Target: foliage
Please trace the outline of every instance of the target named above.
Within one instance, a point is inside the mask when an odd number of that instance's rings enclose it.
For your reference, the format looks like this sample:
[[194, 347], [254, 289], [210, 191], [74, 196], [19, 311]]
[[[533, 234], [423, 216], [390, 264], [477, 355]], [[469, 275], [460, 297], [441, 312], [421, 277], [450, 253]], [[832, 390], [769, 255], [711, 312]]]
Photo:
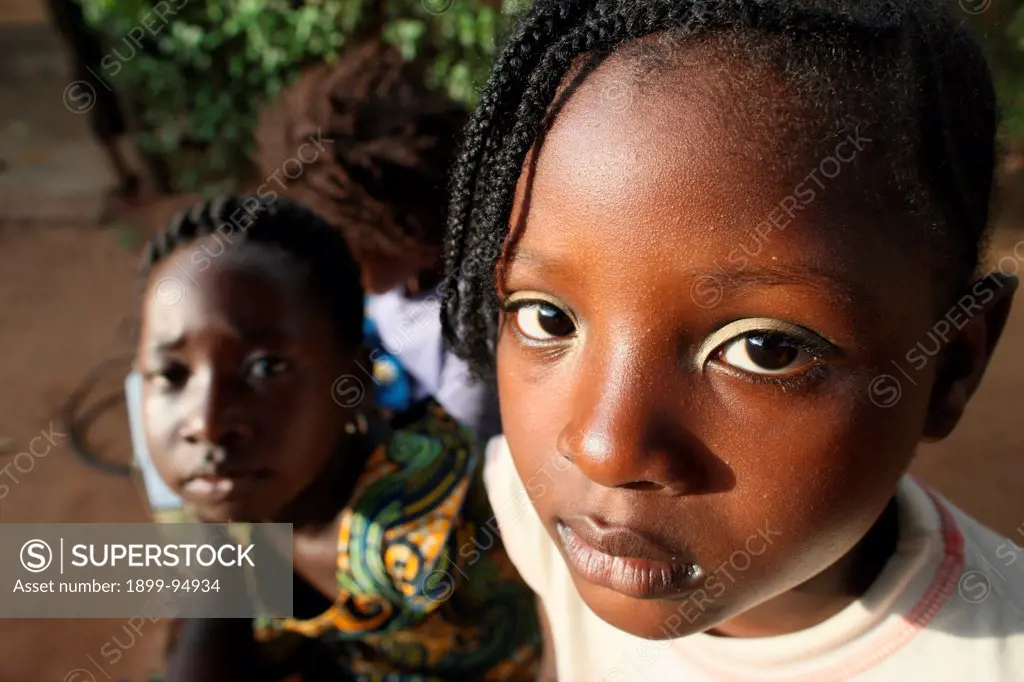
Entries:
[[[142, 125], [138, 146], [149, 156], [169, 163], [169, 178], [176, 191], [192, 191], [216, 181], [244, 178], [254, 152], [253, 132], [261, 107], [293, 80], [307, 64], [334, 60], [348, 43], [377, 35], [398, 47], [406, 58], [424, 57], [433, 63], [432, 85], [445, 89], [455, 100], [471, 106], [496, 54], [496, 43], [508, 28], [512, 15], [530, 0], [81, 0], [88, 21], [105, 37], [106, 51], [96, 75], [107, 86], [127, 94]], [[993, 57], [1005, 121], [1004, 133], [1015, 144], [1024, 139], [1024, 7], [1016, 0], [989, 1], [985, 11], [971, 17], [985, 34]]]
[[1007, 46], [1007, 55], [997, 67], [997, 86], [1000, 92], [1004, 118], [1005, 134], [1012, 143], [1019, 147], [1024, 139], [1024, 6], [1016, 9], [1009, 23], [1005, 35]]
[[1024, 7], [1020, 0], [963, 0], [960, 4], [966, 15], [967, 22], [984, 43], [992, 66], [1002, 115], [1002, 126], [1001, 135], [1003, 144], [1011, 150], [1020, 150], [1024, 141]]
[[423, 56], [433, 59], [433, 85], [443, 88], [456, 100], [472, 106], [478, 85], [485, 77], [496, 51], [496, 43], [510, 21], [496, 1], [483, 0], [163, 0], [80, 0], [89, 23], [104, 37], [107, 49], [96, 77], [129, 97], [143, 127], [138, 143], [147, 155], [169, 161], [173, 190], [192, 191], [213, 181], [230, 181], [246, 175], [254, 152], [253, 132], [261, 107], [291, 82], [307, 64], [334, 60], [348, 43], [378, 36], [398, 47], [407, 58]]

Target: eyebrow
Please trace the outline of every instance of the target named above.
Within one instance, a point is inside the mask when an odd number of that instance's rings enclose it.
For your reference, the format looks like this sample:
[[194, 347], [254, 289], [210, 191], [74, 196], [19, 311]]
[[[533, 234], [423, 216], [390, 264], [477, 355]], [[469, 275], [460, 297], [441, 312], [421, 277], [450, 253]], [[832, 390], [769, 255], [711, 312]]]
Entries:
[[[232, 336], [238, 339], [244, 339], [248, 343], [255, 345], [288, 342], [300, 337], [296, 334], [290, 334], [280, 328], [272, 327], [242, 327], [231, 329]], [[187, 332], [172, 339], [158, 341], [148, 346], [152, 351], [161, 352], [168, 352], [178, 350], [186, 344]]]
[[172, 340], [160, 341], [149, 345], [149, 350], [162, 353], [180, 349], [184, 344], [184, 334]]
[[867, 301], [874, 300], [874, 296], [861, 286], [814, 264], [795, 265], [766, 264], [741, 268], [685, 271], [684, 275], [695, 281], [703, 277], [713, 277], [724, 291], [738, 291], [759, 287], [784, 286], [800, 286], [819, 290], [828, 295]]
[[[878, 298], [862, 286], [812, 263], [791, 265], [767, 262], [743, 267], [718, 265], [705, 269], [684, 269], [679, 272], [681, 278], [694, 283], [710, 279], [725, 293], [741, 293], [746, 289], [777, 286], [799, 286], [818, 290], [830, 296], [869, 302]], [[560, 265], [559, 260], [537, 252], [517, 248], [508, 258], [509, 266], [521, 264], [543, 272], [555, 271]]]

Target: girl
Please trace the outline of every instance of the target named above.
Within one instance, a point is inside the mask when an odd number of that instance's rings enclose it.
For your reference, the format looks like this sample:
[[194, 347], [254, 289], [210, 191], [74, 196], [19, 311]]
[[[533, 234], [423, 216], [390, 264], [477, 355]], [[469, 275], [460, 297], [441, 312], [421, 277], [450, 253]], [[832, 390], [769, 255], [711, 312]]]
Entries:
[[[465, 108], [428, 83], [432, 62], [424, 58], [407, 60], [396, 47], [373, 40], [349, 48], [335, 64], [312, 67], [265, 112], [258, 130], [260, 168], [265, 177], [281, 177], [281, 169], [288, 169], [287, 182], [268, 186], [309, 207], [344, 234], [361, 268], [368, 297], [367, 315], [374, 328], [366, 330], [377, 337], [372, 347], [381, 404], [395, 411], [432, 396], [456, 419], [478, 433], [481, 444], [501, 431], [494, 388], [474, 379], [465, 363], [445, 348], [440, 322], [441, 251], [445, 226], [447, 173], [456, 153], [456, 140], [468, 116]], [[300, 172], [294, 171], [296, 151], [313, 134], [326, 142], [315, 156], [304, 155]]]
[[143, 271], [146, 284], [137, 362], [143, 379], [143, 423], [158, 474], [201, 522], [270, 521], [294, 524], [295, 619], [257, 624], [236, 620], [185, 621], [175, 644], [168, 679], [191, 682], [354, 679], [367, 680], [531, 679], [538, 644], [532, 599], [484, 523], [491, 518], [470, 436], [434, 404], [420, 419], [395, 430], [373, 413], [358, 370], [364, 313], [360, 273], [341, 235], [308, 211], [281, 199], [275, 202], [239, 197], [204, 203], [178, 218], [149, 245]]
[[998, 538], [906, 473], [918, 443], [948, 436], [982, 377], [1008, 312], [1017, 280], [999, 273], [978, 277], [993, 181], [996, 117], [991, 75], [951, 2], [934, 0], [536, 0], [498, 61], [471, 122], [454, 176], [446, 265], [460, 284], [446, 289], [445, 326], [458, 351], [484, 372], [496, 366], [505, 436], [489, 449], [488, 487], [511, 558], [537, 594], [547, 627], [546, 675], [567, 682], [642, 680], [1020, 680], [1024, 665], [1024, 578], [1019, 563], [992, 569]]
[[[425, 61], [406, 62], [398, 50], [375, 41], [349, 48], [336, 64], [313, 67], [264, 114], [258, 129], [260, 170], [266, 181], [260, 191], [270, 197], [280, 194], [307, 206], [344, 234], [360, 268], [367, 293], [364, 342], [373, 351], [355, 374], [374, 386], [374, 401], [393, 415], [417, 408], [423, 401], [436, 400], [454, 419], [475, 432], [480, 445], [501, 431], [494, 388], [474, 379], [465, 363], [446, 349], [440, 325], [439, 262], [444, 229], [446, 173], [455, 153], [455, 139], [468, 114], [445, 95], [426, 86]], [[182, 501], [160, 480], [141, 434], [141, 381], [136, 371], [126, 379], [126, 400], [134, 438], [133, 451], [155, 518], [169, 522], [181, 516]], [[323, 141], [316, 148], [309, 144], [310, 137]]]

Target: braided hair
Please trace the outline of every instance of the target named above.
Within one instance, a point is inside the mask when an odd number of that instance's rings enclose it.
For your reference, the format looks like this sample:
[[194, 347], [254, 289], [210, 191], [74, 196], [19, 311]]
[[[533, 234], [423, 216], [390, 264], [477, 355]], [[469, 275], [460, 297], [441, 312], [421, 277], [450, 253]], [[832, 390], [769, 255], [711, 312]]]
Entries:
[[[526, 158], [551, 123], [568, 80], [585, 78], [593, 64], [616, 52], [635, 63], [667, 41], [674, 46], [670, 57], [714, 38], [726, 46], [728, 60], [752, 60], [767, 64], [797, 92], [799, 112], [785, 111], [785, 125], [828, 126], [855, 111], [857, 119], [877, 125], [871, 138], [885, 138], [871, 147], [886, 182], [871, 195], [887, 209], [918, 218], [930, 233], [940, 236], [943, 277], [955, 279], [960, 287], [976, 272], [986, 240], [996, 155], [997, 110], [991, 75], [984, 55], [952, 11], [950, 0], [536, 0], [522, 17], [497, 61], [464, 134], [463, 144], [453, 172], [445, 250], [446, 283], [442, 316], [446, 340], [482, 375], [492, 374], [499, 313], [496, 273], [506, 243], [515, 191]], [[803, 134], [805, 145], [821, 139], [821, 134]]]
[[254, 196], [225, 196], [202, 202], [174, 217], [163, 230], [150, 240], [146, 246], [139, 272], [142, 286], [146, 287], [155, 266], [177, 249], [201, 239], [211, 237], [219, 241], [223, 249], [237, 248], [244, 244], [264, 245], [284, 253], [305, 270], [311, 292], [319, 298], [331, 314], [340, 338], [345, 343], [355, 347], [361, 343], [364, 317], [364, 301], [359, 267], [353, 257], [343, 236], [310, 210], [286, 199], [258, 198]]
[[265, 178], [280, 170], [312, 136], [321, 134], [330, 141], [311, 161], [303, 160], [302, 174], [282, 184], [267, 183], [277, 191], [309, 206], [345, 234], [354, 250], [398, 258], [412, 250], [427, 251], [440, 258], [445, 226], [445, 177], [456, 153], [458, 132], [467, 122], [468, 112], [444, 93], [427, 86], [428, 59], [406, 60], [398, 49], [375, 40], [348, 48], [339, 60], [331, 64], [311, 67], [263, 115], [257, 131], [258, 165]]

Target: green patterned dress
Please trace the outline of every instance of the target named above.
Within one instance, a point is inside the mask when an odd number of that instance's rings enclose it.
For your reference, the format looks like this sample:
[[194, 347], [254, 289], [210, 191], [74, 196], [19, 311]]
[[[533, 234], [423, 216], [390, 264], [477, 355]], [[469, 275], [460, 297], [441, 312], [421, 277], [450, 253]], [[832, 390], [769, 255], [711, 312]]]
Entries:
[[482, 458], [465, 431], [435, 405], [426, 417], [394, 433], [392, 439], [373, 453], [340, 520], [337, 564], [338, 594], [333, 604], [314, 618], [259, 620], [253, 626], [277, 681], [284, 682], [323, 682], [343, 680], [366, 682], [401, 682], [535, 680], [541, 642], [532, 592], [521, 580], [504, 551], [482, 482]]

